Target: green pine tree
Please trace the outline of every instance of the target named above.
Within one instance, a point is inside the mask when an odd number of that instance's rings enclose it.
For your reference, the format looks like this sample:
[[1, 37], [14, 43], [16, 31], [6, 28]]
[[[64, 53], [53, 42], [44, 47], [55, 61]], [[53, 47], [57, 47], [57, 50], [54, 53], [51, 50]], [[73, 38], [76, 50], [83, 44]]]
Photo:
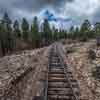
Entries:
[[0, 45], [3, 57], [6, 53], [6, 37], [5, 39], [6, 33], [5, 35], [4, 28], [2, 22], [2, 21], [1, 19], [0, 26]]
[[45, 39], [45, 44], [48, 45], [52, 40], [52, 33], [49, 23], [47, 19], [45, 19], [43, 25], [43, 31]]
[[9, 17], [7, 12], [5, 12], [3, 17], [2, 20], [3, 33], [5, 34], [3, 35], [4, 41], [4, 45], [6, 46], [4, 46], [6, 50], [6, 52], [11, 51], [12, 51], [14, 47], [13, 40], [12, 27], [11, 26], [12, 22], [10, 18]]
[[79, 27], [76, 27], [75, 29], [74, 36], [75, 40], [76, 39], [80, 38], [80, 32]]
[[94, 25], [94, 29], [95, 35], [100, 36], [100, 23], [98, 22]]
[[29, 24], [26, 18], [23, 18], [22, 21], [21, 28], [23, 36], [23, 39], [27, 41], [29, 37]]
[[81, 38], [84, 42], [85, 41], [93, 35], [92, 33], [91, 35], [91, 22], [90, 24], [89, 20], [85, 20], [82, 25], [81, 28], [80, 33], [81, 31]]
[[38, 23], [38, 18], [36, 17], [35, 16], [32, 24], [31, 29], [32, 35], [31, 33], [33, 46], [34, 47], [36, 48], [40, 46], [40, 37]]
[[19, 23], [17, 20], [15, 20], [13, 26], [14, 33], [16, 37], [16, 38], [20, 38], [21, 36], [20, 30], [19, 26], [20, 28]]
[[74, 35], [74, 26], [71, 26], [69, 30], [69, 37], [73, 39], [75, 38]]

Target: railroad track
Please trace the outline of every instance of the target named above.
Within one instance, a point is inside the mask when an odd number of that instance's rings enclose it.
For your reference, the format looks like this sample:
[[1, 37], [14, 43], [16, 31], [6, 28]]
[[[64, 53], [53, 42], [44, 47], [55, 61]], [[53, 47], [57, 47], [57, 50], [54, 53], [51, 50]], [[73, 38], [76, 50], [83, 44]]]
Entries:
[[57, 45], [53, 45], [51, 49], [49, 59], [48, 72], [47, 87], [47, 91], [46, 100], [79, 100], [80, 92], [79, 93], [79, 88], [77, 82], [74, 78], [71, 71], [68, 70], [66, 65], [64, 64], [63, 59], [61, 56]]

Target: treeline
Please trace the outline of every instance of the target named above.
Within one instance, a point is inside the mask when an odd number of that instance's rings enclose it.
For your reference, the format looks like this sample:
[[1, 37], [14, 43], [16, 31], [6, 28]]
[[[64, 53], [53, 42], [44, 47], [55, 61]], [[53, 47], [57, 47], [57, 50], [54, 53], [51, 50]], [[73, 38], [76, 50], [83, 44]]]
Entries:
[[41, 26], [42, 27], [39, 27], [38, 20], [38, 18], [36, 17], [33, 18], [33, 21], [31, 25], [29, 23], [26, 18], [23, 18], [21, 22], [18, 22], [18, 20], [15, 20], [13, 23], [12, 21], [9, 17], [7, 13], [5, 13], [3, 17], [0, 21], [0, 46], [2, 54], [5, 55], [7, 53], [14, 51], [16, 49], [17, 41], [18, 40], [22, 40], [27, 43], [31, 44], [32, 48], [37, 48], [41, 47], [45, 45], [49, 45], [51, 43], [60, 39], [76, 39], [80, 40], [85, 41], [90, 38], [94, 38], [100, 35], [100, 23], [96, 23], [93, 27], [89, 21], [90, 20], [85, 20], [81, 26], [82, 27], [76, 27], [72, 26], [68, 31], [61, 29], [56, 29], [54, 25], [52, 28], [51, 28], [49, 23], [47, 19], [45, 19]]
[[94, 25], [90, 25], [92, 24], [88, 21], [90, 20], [84, 20], [84, 21], [80, 27], [73, 27], [73, 25], [70, 29], [69, 33], [70, 33], [68, 37], [73, 39], [77, 39], [83, 41], [85, 41], [89, 39], [90, 38], [95, 38], [100, 36], [100, 23], [98, 22]]

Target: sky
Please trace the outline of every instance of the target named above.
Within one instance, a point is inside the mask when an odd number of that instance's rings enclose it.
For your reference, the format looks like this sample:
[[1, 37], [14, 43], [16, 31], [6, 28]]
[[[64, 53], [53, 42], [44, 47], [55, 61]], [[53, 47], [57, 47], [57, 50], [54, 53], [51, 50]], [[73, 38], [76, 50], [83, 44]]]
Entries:
[[12, 19], [21, 19], [22, 17], [26, 17], [29, 21], [33, 21], [32, 20], [34, 16], [38, 16], [39, 17], [39, 21], [42, 21], [46, 16], [50, 22], [57, 25], [57, 26], [62, 27], [60, 26], [65, 27], [66, 25], [68, 26], [73, 24], [74, 25], [79, 25], [84, 21], [82, 20], [88, 19], [90, 20], [92, 24], [93, 24], [98, 21], [100, 21], [100, 0], [0, 0], [0, 16], [2, 16], [5, 11], [7, 11], [9, 15]]

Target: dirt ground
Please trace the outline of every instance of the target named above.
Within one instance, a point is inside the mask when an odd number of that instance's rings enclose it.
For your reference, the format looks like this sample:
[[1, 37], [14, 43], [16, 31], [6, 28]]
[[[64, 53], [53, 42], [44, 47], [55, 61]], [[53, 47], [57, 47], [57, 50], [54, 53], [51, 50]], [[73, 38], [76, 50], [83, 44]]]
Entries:
[[44, 81], [46, 77], [47, 68], [48, 58], [48, 52], [49, 48], [45, 48], [34, 50], [30, 50], [24, 51], [20, 54], [8, 56], [6, 56], [0, 59], [0, 100], [32, 100], [34, 96], [41, 96], [44, 88]]
[[[9, 56], [6, 56], [2, 58], [0, 58], [0, 100], [32, 100], [34, 96], [40, 96], [44, 93], [43, 92], [45, 85], [44, 83], [46, 79], [47, 70], [48, 62], [48, 52], [50, 48], [51, 47], [45, 47], [45, 48], [34, 50], [30, 50], [24, 51], [20, 54], [13, 55]], [[96, 80], [94, 76], [93, 78], [92, 71], [96, 66], [100, 66], [100, 47], [98, 47], [96, 46], [96, 42], [95, 40], [91, 40], [87, 42], [66, 42], [63, 44], [65, 55], [66, 56], [64, 60], [65, 60], [70, 69], [71, 71], [72, 69], [73, 75], [77, 79], [80, 89], [81, 95], [81, 99], [84, 100], [100, 100], [100, 81]], [[95, 51], [96, 55], [96, 59], [92, 60], [89, 59], [89, 55], [88, 51], [92, 48]]]
[[[96, 67], [96, 66], [100, 66], [100, 51], [99, 47], [96, 46], [96, 41], [94, 40], [90, 40], [90, 41], [82, 43], [83, 42], [69, 43], [71, 44], [65, 43], [64, 45], [64, 49], [66, 53], [66, 58], [67, 56], [66, 62], [70, 68], [72, 70], [73, 74], [78, 81], [79, 87], [80, 87], [81, 97], [82, 100], [100, 100], [100, 82], [93, 77], [92, 73], [92, 69]], [[95, 59], [91, 61], [88, 56], [89, 54], [88, 52], [91, 48], [95, 51], [96, 55], [96, 59]]]

